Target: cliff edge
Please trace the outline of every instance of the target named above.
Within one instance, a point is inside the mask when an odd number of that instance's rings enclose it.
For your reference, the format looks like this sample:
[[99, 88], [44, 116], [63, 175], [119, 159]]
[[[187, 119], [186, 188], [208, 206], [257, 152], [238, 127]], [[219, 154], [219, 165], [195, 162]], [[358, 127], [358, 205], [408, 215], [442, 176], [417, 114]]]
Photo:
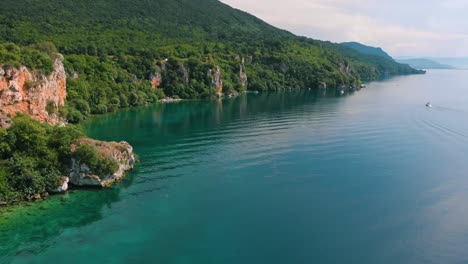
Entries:
[[49, 76], [45, 76], [41, 71], [30, 71], [27, 67], [23, 66], [16, 68], [12, 66], [0, 66], [0, 127], [5, 127], [9, 126], [9, 118], [19, 113], [24, 113], [41, 122], [45, 122], [51, 124], [56, 124], [62, 121], [58, 114], [59, 108], [65, 104], [66, 96], [66, 74], [63, 63], [63, 56], [58, 54], [54, 62], [54, 70]]

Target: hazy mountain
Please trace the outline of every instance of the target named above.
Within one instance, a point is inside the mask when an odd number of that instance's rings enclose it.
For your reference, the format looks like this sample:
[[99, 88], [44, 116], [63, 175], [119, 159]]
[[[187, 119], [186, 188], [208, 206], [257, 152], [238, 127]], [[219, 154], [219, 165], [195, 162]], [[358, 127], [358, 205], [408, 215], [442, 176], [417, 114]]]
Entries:
[[454, 69], [456, 68], [450, 65], [440, 63], [436, 61], [430, 59], [420, 58], [413, 58], [411, 59], [397, 59], [396, 61], [403, 64], [407, 64], [414, 68], [419, 69]]

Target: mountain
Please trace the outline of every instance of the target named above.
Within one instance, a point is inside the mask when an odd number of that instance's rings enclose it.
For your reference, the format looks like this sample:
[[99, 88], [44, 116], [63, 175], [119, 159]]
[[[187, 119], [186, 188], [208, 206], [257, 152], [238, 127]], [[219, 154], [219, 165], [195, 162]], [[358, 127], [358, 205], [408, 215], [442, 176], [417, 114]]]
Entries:
[[428, 59], [420, 58], [415, 58], [411, 59], [397, 59], [397, 62], [404, 64], [407, 64], [414, 68], [419, 69], [455, 69], [455, 67], [446, 64], [442, 64], [436, 61]]
[[46, 1], [30, 0], [4, 0], [2, 4], [9, 7], [0, 9], [0, 43], [11, 42], [19, 46], [27, 46], [50, 41], [65, 58], [65, 68], [70, 77], [68, 83], [68, 112], [78, 110], [85, 119], [90, 113], [101, 113], [125, 107], [153, 102], [164, 95], [185, 98], [204, 98], [225, 93], [234, 93], [246, 90], [276, 90], [288, 87], [319, 87], [323, 82], [329, 86], [350, 85], [363, 81], [374, 80], [386, 75], [419, 73], [410, 67], [371, 54], [364, 56], [350, 48], [331, 43], [296, 36], [286, 31], [274, 27], [249, 14], [232, 8], [216, 0], [137, 0], [133, 1], [121, 0], [50, 0]]
[[429, 57], [428, 59], [438, 62], [438, 63], [450, 65], [458, 69], [468, 69], [468, 57]]
[[363, 54], [379, 56], [385, 58], [389, 60], [393, 60], [393, 58], [380, 48], [368, 46], [365, 45], [357, 42], [343, 42], [345, 43], [341, 43], [341, 45], [351, 48]]

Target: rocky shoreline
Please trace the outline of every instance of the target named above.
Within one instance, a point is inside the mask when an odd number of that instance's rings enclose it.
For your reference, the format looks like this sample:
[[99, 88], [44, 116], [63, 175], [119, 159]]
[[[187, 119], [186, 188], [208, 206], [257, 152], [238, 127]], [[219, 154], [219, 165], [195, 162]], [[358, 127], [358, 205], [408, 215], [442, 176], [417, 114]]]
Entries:
[[[69, 177], [69, 181], [73, 186], [86, 187], [97, 187], [101, 188], [108, 187], [114, 183], [121, 180], [125, 176], [126, 172], [133, 169], [136, 161], [132, 146], [128, 143], [124, 141], [118, 143], [116, 142], [107, 142], [95, 140], [89, 138], [85, 138], [80, 140], [77, 144], [87, 144], [97, 148], [100, 154], [104, 157], [117, 161], [118, 165], [118, 169], [112, 173], [105, 175], [98, 175], [86, 164], [77, 159], [72, 158], [71, 163], [71, 167]], [[73, 148], [77, 146], [72, 146]]]
[[[56, 54], [53, 66], [54, 70], [47, 76], [40, 71], [34, 71], [24, 66], [10, 66], [0, 65], [0, 128], [7, 129], [12, 125], [13, 117], [19, 113], [24, 114], [40, 122], [52, 125], [66, 125], [66, 120], [58, 116], [59, 109], [65, 105], [67, 94], [67, 74], [64, 67], [64, 57], [60, 54]], [[14, 204], [24, 201], [32, 201], [44, 199], [51, 194], [62, 194], [75, 187], [84, 188], [105, 188], [122, 179], [128, 171], [135, 167], [135, 157], [132, 146], [126, 142], [107, 142], [95, 140], [88, 138], [80, 138], [70, 146], [72, 156], [67, 164], [70, 169], [60, 178], [56, 188], [46, 189], [41, 193], [32, 194], [25, 197], [17, 197], [7, 201], [0, 200], [0, 206]], [[92, 170], [88, 165], [72, 155], [77, 145], [88, 145], [95, 151], [95, 155], [116, 165], [114, 172], [106, 171], [105, 175], [97, 175], [103, 174], [102, 170], [98, 173]], [[177, 101], [169, 98], [168, 102]]]
[[[75, 158], [70, 159], [71, 165], [68, 175], [61, 177], [57, 187], [52, 189], [48, 189], [46, 192], [34, 194], [20, 199], [19, 198], [11, 201], [0, 201], [0, 206], [7, 206], [17, 204], [26, 201], [35, 201], [42, 200], [51, 195], [63, 194], [71, 190], [81, 188], [104, 188], [108, 187], [124, 178], [126, 174], [134, 168], [136, 161], [135, 155], [133, 151], [133, 147], [128, 143], [124, 141], [120, 142], [107, 142], [95, 140], [88, 138], [82, 138], [75, 144], [87, 144], [97, 148], [100, 154], [105, 157], [115, 160], [118, 164], [118, 169], [112, 173], [105, 175], [98, 175], [90, 169], [88, 165]], [[73, 148], [77, 146], [76, 145], [71, 147]]]

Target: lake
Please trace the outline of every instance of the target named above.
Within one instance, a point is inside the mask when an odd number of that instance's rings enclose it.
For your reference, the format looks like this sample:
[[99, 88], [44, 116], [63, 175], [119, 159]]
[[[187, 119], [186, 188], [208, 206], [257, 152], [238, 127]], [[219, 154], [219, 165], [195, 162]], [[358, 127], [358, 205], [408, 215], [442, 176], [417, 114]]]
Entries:
[[[76, 191], [41, 202], [4, 209], [0, 212], [0, 263], [165, 263], [453, 263], [468, 263], [468, 71], [442, 71], [430, 71], [425, 75], [404, 76], [368, 84], [366, 89], [342, 95], [329, 91], [294, 91], [253, 94], [220, 101], [192, 101], [170, 104], [158, 104], [99, 117], [85, 124], [89, 135], [102, 140], [126, 140], [132, 144], [141, 161], [136, 169], [122, 182], [106, 190]], [[433, 108], [424, 107], [429, 100]]]

